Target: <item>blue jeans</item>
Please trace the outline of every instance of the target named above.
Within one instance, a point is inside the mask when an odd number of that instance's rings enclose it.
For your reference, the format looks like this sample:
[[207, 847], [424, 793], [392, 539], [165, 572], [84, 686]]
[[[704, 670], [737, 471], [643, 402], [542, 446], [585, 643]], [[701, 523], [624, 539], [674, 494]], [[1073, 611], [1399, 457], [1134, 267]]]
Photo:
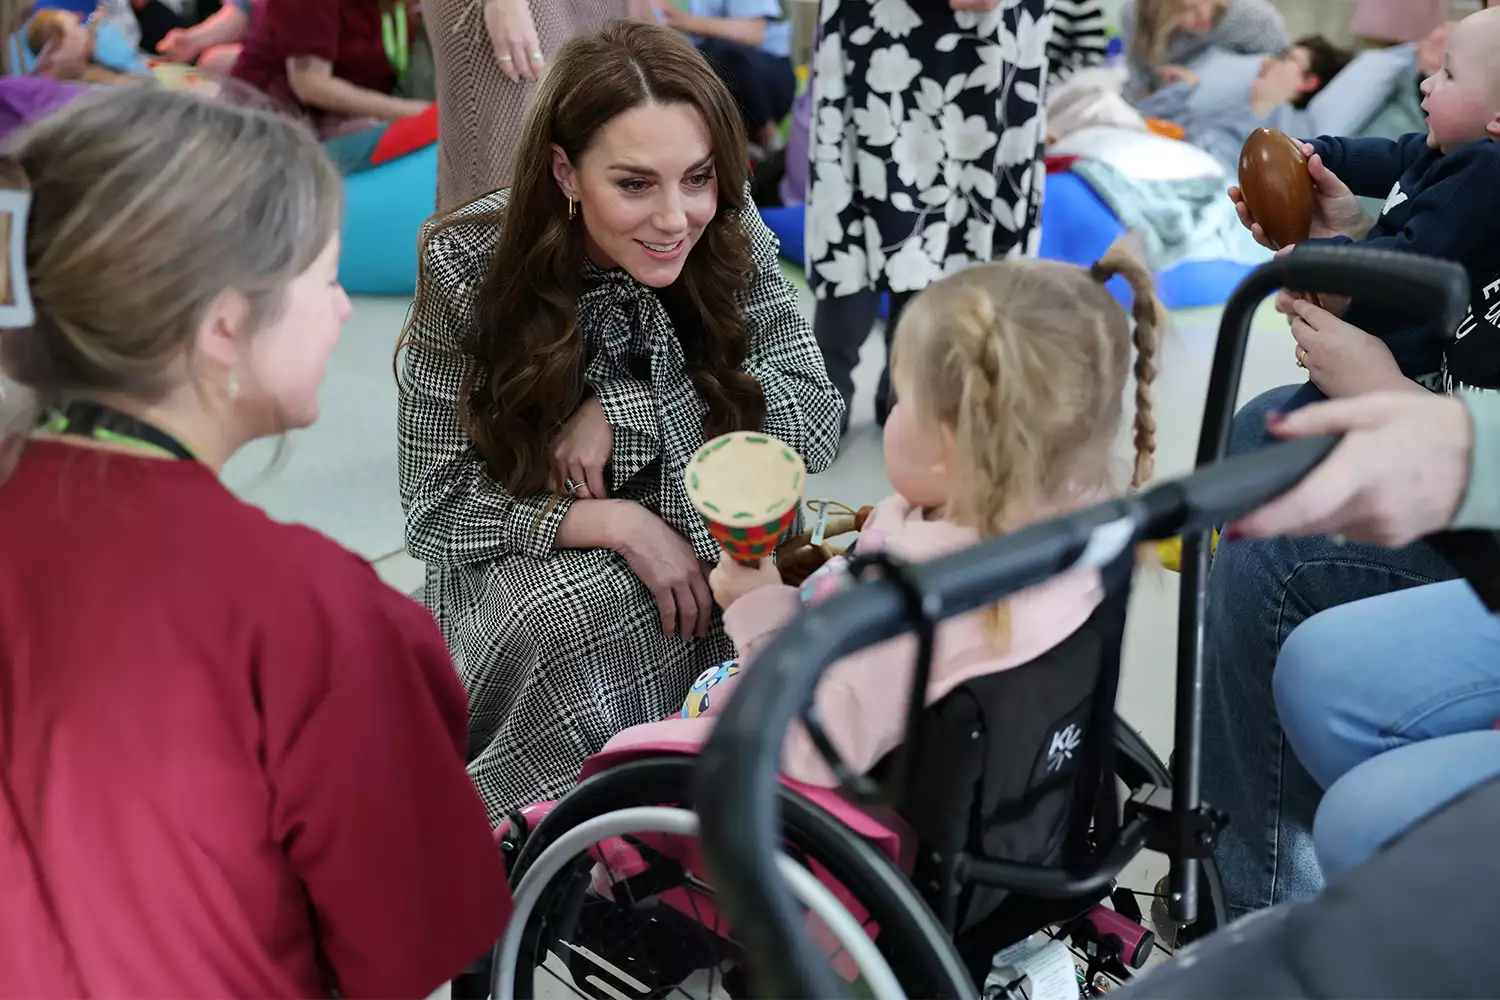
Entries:
[[1313, 838], [1324, 873], [1330, 876], [1358, 864], [1400, 832], [1450, 800], [1500, 772], [1500, 636], [1500, 625], [1464, 581], [1452, 581], [1362, 600], [1322, 612], [1295, 629], [1283, 646], [1273, 679], [1277, 713], [1289, 744], [1315, 781], [1327, 791], [1316, 815]]
[[[1291, 631], [1317, 612], [1367, 597], [1452, 578], [1453, 569], [1421, 543], [1398, 551], [1355, 544], [1337, 545], [1322, 535], [1308, 538], [1221, 542], [1209, 573], [1205, 650], [1202, 792], [1205, 802], [1229, 812], [1230, 826], [1221, 834], [1215, 852], [1232, 915], [1316, 894], [1324, 883], [1313, 844], [1312, 829], [1321, 789], [1289, 749], [1277, 718], [1271, 682], [1278, 654]], [[1286, 386], [1258, 396], [1236, 415], [1231, 440], [1231, 452], [1248, 452], [1266, 443], [1265, 414], [1283, 409], [1302, 386]]]

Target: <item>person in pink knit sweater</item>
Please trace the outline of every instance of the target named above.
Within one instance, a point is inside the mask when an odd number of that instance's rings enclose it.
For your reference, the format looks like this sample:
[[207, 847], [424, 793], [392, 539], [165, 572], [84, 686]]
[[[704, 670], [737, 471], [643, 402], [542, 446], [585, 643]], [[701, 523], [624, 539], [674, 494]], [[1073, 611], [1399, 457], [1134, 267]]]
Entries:
[[[904, 311], [895, 337], [892, 372], [897, 398], [884, 432], [885, 467], [896, 493], [876, 505], [854, 545], [861, 554], [883, 549], [910, 561], [929, 560], [1120, 492], [1112, 451], [1123, 416], [1122, 393], [1133, 366], [1136, 379], [1133, 486], [1150, 477], [1154, 459], [1152, 391], [1162, 313], [1147, 269], [1119, 245], [1089, 270], [1053, 261], [1019, 260], [975, 266], [929, 286]], [[626, 730], [605, 751], [660, 741], [695, 742], [706, 739], [713, 718], [759, 650], [809, 604], [820, 602], [848, 582], [847, 561], [836, 556], [799, 588], [786, 586], [769, 559], [754, 570], [722, 558], [709, 581], [740, 659], [712, 668], [699, 677], [679, 718]], [[927, 702], [935, 702], [967, 680], [1027, 663], [1055, 647], [1084, 625], [1104, 596], [1097, 570], [1074, 571], [1015, 595], [1001, 605], [949, 619], [939, 626]], [[828, 736], [850, 767], [865, 772], [901, 742], [916, 641], [908, 634], [870, 648], [833, 664], [821, 680], [815, 697]], [[795, 780], [827, 787], [836, 781], [800, 725], [788, 736], [782, 771]], [[1117, 274], [1125, 276], [1134, 294], [1134, 324], [1103, 283]]]

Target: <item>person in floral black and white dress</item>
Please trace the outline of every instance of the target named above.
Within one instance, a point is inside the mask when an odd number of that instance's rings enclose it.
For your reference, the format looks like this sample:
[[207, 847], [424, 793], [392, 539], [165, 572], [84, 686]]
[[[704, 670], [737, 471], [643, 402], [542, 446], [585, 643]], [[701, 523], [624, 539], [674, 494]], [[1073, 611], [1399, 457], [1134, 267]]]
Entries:
[[[1043, 186], [1044, 96], [1051, 22], [1048, 0], [821, 0], [821, 38], [815, 55], [812, 163], [806, 227], [808, 276], [817, 300], [815, 332], [834, 385], [851, 404], [853, 372], [861, 346], [875, 323], [881, 293], [891, 293], [887, 344], [904, 301], [936, 279], [973, 264], [1033, 251]], [[881, 376], [875, 414], [882, 426], [891, 402], [888, 372]]]

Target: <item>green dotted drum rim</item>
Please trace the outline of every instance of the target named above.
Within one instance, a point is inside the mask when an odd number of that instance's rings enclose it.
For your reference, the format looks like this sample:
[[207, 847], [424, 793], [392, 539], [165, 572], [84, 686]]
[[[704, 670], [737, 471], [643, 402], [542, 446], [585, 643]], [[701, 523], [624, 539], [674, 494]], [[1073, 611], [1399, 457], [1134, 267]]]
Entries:
[[[704, 444], [689, 462], [684, 477], [689, 498], [703, 518], [729, 528], [750, 528], [774, 524], [799, 503], [806, 478], [805, 462], [791, 447], [773, 436], [758, 432], [741, 431], [720, 436]], [[784, 470], [782, 481], [765, 490], [765, 496], [750, 498], [734, 498], [733, 502], [712, 494], [714, 469], [719, 463], [740, 460], [750, 448], [770, 450], [783, 460], [776, 466]]]

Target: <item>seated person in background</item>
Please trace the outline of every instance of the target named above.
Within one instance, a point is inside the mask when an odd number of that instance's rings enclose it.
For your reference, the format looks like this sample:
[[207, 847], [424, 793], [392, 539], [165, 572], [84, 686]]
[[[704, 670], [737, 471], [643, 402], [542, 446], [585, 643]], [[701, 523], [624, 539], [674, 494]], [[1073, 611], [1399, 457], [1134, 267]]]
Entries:
[[[25, 39], [28, 50], [39, 59], [38, 73], [60, 80], [75, 80], [85, 83], [112, 84], [139, 82], [141, 77], [125, 70], [143, 74], [146, 67], [132, 56], [125, 59], [115, 58], [107, 63], [100, 59], [94, 25], [86, 25], [70, 12], [47, 8], [36, 13], [26, 25]], [[44, 51], [50, 56], [44, 63], [39, 61]]]
[[424, 112], [430, 104], [393, 95], [398, 77], [385, 52], [380, 0], [266, 0], [251, 23], [231, 74], [270, 96], [295, 106], [311, 119], [322, 137], [329, 138], [372, 125], [373, 121], [394, 121]]
[[1294, 135], [1317, 133], [1316, 116], [1308, 109], [1311, 102], [1352, 59], [1352, 53], [1342, 50], [1321, 36], [1307, 36], [1275, 57], [1258, 57], [1213, 51], [1193, 62], [1193, 79], [1183, 79], [1136, 102], [1136, 109], [1145, 116], [1175, 122], [1183, 128], [1185, 140], [1214, 155], [1232, 175], [1237, 172], [1239, 152], [1247, 136], [1257, 127], [1272, 127]]
[[687, 0], [685, 10], [670, 0], [651, 0], [660, 21], [687, 34], [737, 99], [749, 140], [765, 149], [774, 145], [781, 121], [789, 114], [796, 92], [796, 77], [790, 60], [791, 24], [782, 17], [780, 0]]
[[173, 61], [188, 64], [196, 64], [202, 71], [227, 76], [232, 70], [251, 22], [253, 5], [252, 0], [230, 0], [211, 16], [193, 27], [175, 28], [166, 33], [156, 47], [158, 54]]
[[[1489, 9], [1468, 16], [1448, 34], [1442, 66], [1422, 84], [1428, 129], [1396, 140], [1323, 137], [1303, 145], [1315, 182], [1331, 172], [1330, 183], [1341, 180], [1356, 196], [1386, 198], [1383, 210], [1361, 241], [1365, 246], [1444, 258], [1466, 266], [1474, 289], [1483, 288], [1500, 268], [1500, 245], [1493, 237], [1500, 228], [1500, 114], [1500, 69], [1492, 55], [1500, 46], [1500, 10]], [[1419, 324], [1380, 308], [1343, 300], [1331, 304], [1325, 295], [1323, 305], [1385, 343], [1402, 375], [1434, 388], [1440, 376], [1443, 345]], [[1351, 243], [1353, 239], [1324, 224], [1315, 214], [1311, 238], [1323, 242]], [[1310, 382], [1290, 401], [1291, 408], [1323, 397], [1322, 392]], [[1229, 191], [1253, 233], [1257, 228], [1237, 187]], [[1306, 360], [1299, 347], [1298, 364]]]
[[1273, 55], [1285, 52], [1291, 44], [1283, 19], [1270, 0], [1127, 0], [1122, 10], [1122, 38], [1131, 74], [1124, 93], [1132, 102], [1178, 80], [1197, 81], [1186, 65], [1212, 48], [1243, 54]]

